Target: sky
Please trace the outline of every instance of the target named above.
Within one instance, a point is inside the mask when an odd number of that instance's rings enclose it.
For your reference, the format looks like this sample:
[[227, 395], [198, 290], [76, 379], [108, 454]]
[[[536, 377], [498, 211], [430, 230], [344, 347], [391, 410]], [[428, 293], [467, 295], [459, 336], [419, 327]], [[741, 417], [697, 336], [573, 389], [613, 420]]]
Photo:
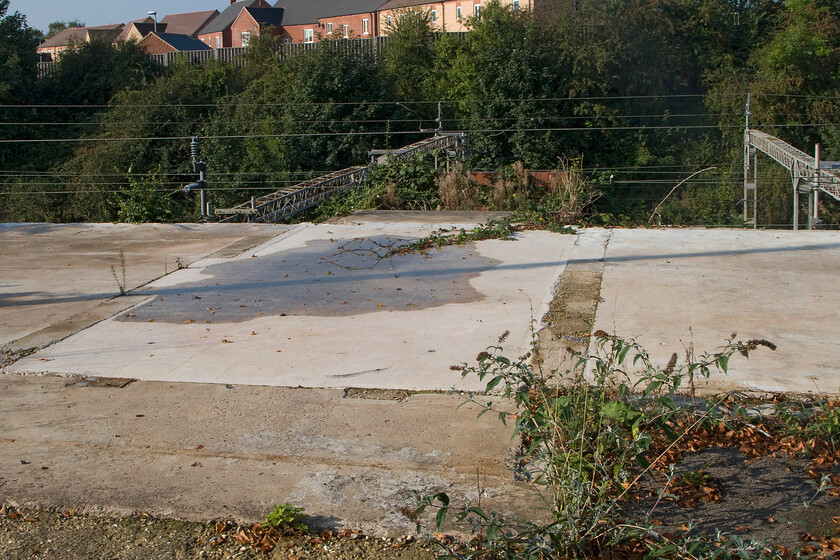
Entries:
[[230, 0], [179, 0], [175, 2], [163, 0], [114, 0], [110, 1], [90, 0], [65, 1], [60, 0], [11, 0], [8, 13], [20, 12], [26, 16], [27, 23], [30, 27], [46, 32], [50, 22], [58, 21], [79, 20], [90, 26], [122, 23], [146, 17], [148, 11], [157, 11], [158, 22], [169, 13], [179, 13], [217, 9], [221, 11], [230, 4]]

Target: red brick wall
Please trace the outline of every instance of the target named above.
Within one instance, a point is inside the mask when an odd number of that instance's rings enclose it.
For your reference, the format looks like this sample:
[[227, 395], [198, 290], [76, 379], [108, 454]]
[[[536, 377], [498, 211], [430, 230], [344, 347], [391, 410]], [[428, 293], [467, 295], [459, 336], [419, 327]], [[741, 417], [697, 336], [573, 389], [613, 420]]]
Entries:
[[[376, 19], [375, 14], [367, 13], [365, 14], [357, 14], [346, 16], [341, 16], [326, 18], [320, 18], [319, 22], [324, 39], [328, 37], [327, 24], [332, 22], [333, 26], [333, 37], [343, 37], [342, 25], [348, 25], [351, 38], [369, 38], [377, 35], [377, 30], [375, 26]], [[363, 34], [363, 20], [368, 19], [368, 35]]]
[[230, 47], [243, 47], [241, 34], [244, 32], [250, 32], [252, 38], [258, 36], [260, 31], [258, 23], [245, 11], [243, 10], [238, 18], [234, 22], [230, 28], [231, 42]]
[[318, 34], [325, 35], [324, 30], [317, 24], [304, 24], [302, 25], [283, 26], [283, 31], [280, 36], [283, 39], [290, 38], [292, 43], [304, 43], [304, 29], [313, 29], [314, 42], [318, 42]]
[[229, 46], [224, 43], [224, 32], [216, 32], [218, 33], [201, 34], [197, 37], [204, 42], [214, 49], [217, 48], [216, 39], [219, 38], [219, 47], [224, 47]]
[[141, 44], [148, 54], [161, 54], [174, 51], [176, 50], [156, 36], [148, 35]]
[[[559, 172], [555, 171], [527, 171], [528, 175], [535, 186], [543, 187], [544, 188], [549, 186], [552, 181], [556, 179]], [[496, 175], [496, 171], [479, 171], [475, 172], [471, 172], [468, 174], [479, 183], [487, 186], [492, 185]]]

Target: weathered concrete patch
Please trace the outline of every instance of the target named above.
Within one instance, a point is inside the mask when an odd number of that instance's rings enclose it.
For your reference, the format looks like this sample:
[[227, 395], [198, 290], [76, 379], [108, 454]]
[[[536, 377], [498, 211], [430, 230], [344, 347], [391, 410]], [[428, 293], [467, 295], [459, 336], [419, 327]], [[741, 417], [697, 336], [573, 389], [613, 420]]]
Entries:
[[278, 503], [290, 501], [319, 517], [320, 526], [357, 528], [376, 534], [405, 534], [413, 531], [414, 523], [402, 513], [415, 507], [415, 493], [449, 492], [455, 500], [477, 499], [477, 476], [483, 489], [480, 498], [484, 507], [527, 516], [539, 515], [541, 501], [527, 485], [515, 482], [502, 461], [511, 443], [511, 431], [489, 415], [478, 418], [475, 406], [458, 407], [461, 397], [447, 394], [415, 394], [401, 400], [345, 398], [342, 390], [167, 383], [137, 381], [123, 388], [78, 388], [59, 377], [0, 376], [4, 413], [0, 418], [0, 485], [5, 500], [31, 506], [124, 514], [137, 512], [195, 520], [224, 519], [253, 522], [260, 519]]
[[840, 292], [834, 288], [837, 271], [840, 267], [840, 232], [820, 231], [703, 230], [698, 229], [614, 230], [606, 252], [601, 298], [594, 327], [626, 338], [634, 337], [649, 351], [654, 361], [664, 367], [673, 352], [684, 357], [686, 347], [693, 347], [697, 355], [720, 348], [733, 332], [742, 340], [766, 339], [779, 346], [775, 353], [762, 348], [752, 353], [748, 361], [736, 355], [729, 363], [729, 375], [715, 374], [705, 391], [756, 389], [760, 390], [835, 393], [840, 391], [840, 370], [837, 366], [836, 340], [840, 339], [840, 323], [835, 319], [840, 303]]
[[[291, 227], [256, 224], [0, 224], [0, 346], [11, 344], [16, 348], [31, 346], [39, 347], [61, 339], [119, 311], [111, 308], [126, 302], [120, 298], [102, 307], [95, 307], [119, 295], [119, 284], [130, 290], [196, 261], [204, 256], [227, 247], [237, 250], [236, 243], [243, 239], [246, 246], [271, 238]], [[120, 253], [126, 268], [121, 266]]]
[[379, 236], [354, 239], [323, 239], [308, 241], [305, 246], [246, 259], [228, 260], [204, 267], [200, 280], [154, 289], [155, 299], [119, 317], [119, 321], [176, 323], [193, 322], [228, 323], [246, 321], [261, 316], [349, 316], [386, 310], [413, 310], [478, 301], [484, 297], [468, 281], [502, 263], [481, 255], [473, 244], [446, 247], [423, 254], [411, 253], [388, 256], [390, 250], [409, 242], [409, 239]]
[[[382, 224], [355, 226], [331, 224], [299, 226], [234, 259], [207, 258], [147, 286], [152, 305], [135, 308], [114, 319], [100, 323], [9, 367], [11, 372], [111, 376], [154, 380], [289, 386], [419, 390], [478, 389], [482, 384], [476, 379], [461, 379], [449, 366], [467, 361], [494, 342], [503, 331], [510, 331], [508, 346], [510, 355], [522, 354], [531, 347], [531, 318], [541, 317], [547, 309], [553, 283], [561, 271], [576, 237], [537, 231], [521, 233], [516, 240], [488, 240], [419, 255], [401, 256], [379, 262], [365, 253], [369, 241], [422, 237], [438, 228], [428, 224]], [[339, 251], [337, 245], [356, 238], [363, 253]]]

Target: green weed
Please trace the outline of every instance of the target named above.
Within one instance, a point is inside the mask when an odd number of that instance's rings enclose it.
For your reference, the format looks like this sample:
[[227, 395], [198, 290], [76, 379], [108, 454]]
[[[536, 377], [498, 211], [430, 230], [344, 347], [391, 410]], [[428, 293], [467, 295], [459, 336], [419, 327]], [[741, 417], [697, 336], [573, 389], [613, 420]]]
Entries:
[[[664, 456], [665, 452], [695, 426], [716, 421], [715, 406], [698, 407], [676, 393], [715, 371], [726, 373], [730, 358], [737, 353], [746, 356], [759, 346], [773, 346], [763, 341], [737, 342], [733, 335], [721, 349], [679, 362], [675, 356], [664, 366], [655, 365], [646, 351], [632, 339], [628, 340], [602, 332], [595, 333], [592, 353], [571, 352], [573, 366], [565, 371], [544, 371], [532, 362], [530, 352], [514, 360], [503, 355], [502, 339], [476, 357], [477, 365], [452, 366], [466, 376], [476, 376], [486, 384], [483, 393], [470, 395], [466, 401], [481, 407], [481, 414], [494, 413], [505, 424], [512, 421], [521, 443], [519, 474], [533, 484], [552, 512], [550, 523], [516, 522], [467, 503], [454, 517], [456, 523], [467, 523], [480, 537], [477, 551], [463, 553], [449, 549], [444, 555], [455, 558], [487, 557], [516, 559], [602, 557], [618, 550], [671, 559], [684, 552], [699, 557], [728, 557], [708, 539], [674, 542], [644, 525], [627, 524], [622, 517], [622, 499], [644, 474]], [[414, 514], [419, 515], [428, 507], [437, 508], [436, 524], [440, 530], [447, 517], [450, 501], [448, 494], [425, 496]], [[515, 406], [515, 412], [497, 407], [480, 396], [496, 393]], [[751, 542], [738, 549], [760, 551], [743, 557], [766, 558], [767, 546]], [[665, 451], [654, 445], [665, 441]]]
[[121, 248], [119, 251], [120, 273], [119, 277], [113, 264], [110, 266], [110, 270], [119, 290], [120, 295], [126, 295], [126, 263], [124, 253]]
[[288, 529], [293, 529], [301, 531], [308, 531], [305, 521], [308, 516], [303, 509], [286, 502], [275, 507], [273, 511], [266, 515], [260, 526], [264, 529], [275, 529], [279, 530]]

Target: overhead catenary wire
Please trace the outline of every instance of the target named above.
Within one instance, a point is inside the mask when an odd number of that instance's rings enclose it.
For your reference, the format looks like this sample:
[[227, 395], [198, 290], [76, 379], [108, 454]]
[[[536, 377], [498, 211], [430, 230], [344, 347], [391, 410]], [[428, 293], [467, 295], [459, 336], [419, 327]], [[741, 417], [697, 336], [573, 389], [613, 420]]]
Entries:
[[[457, 132], [490, 134], [513, 133], [569, 132], [645, 131], [676, 130], [743, 129], [743, 125], [689, 125], [674, 124], [670, 125], [642, 126], [561, 127], [486, 129], [464, 129]], [[347, 136], [401, 136], [422, 134], [422, 131], [355, 131], [264, 134], [214, 135], [201, 136], [206, 140], [225, 140], [267, 138], [297, 138]], [[95, 142], [144, 141], [182, 141], [191, 139], [194, 135], [186, 136], [152, 137], [126, 137], [64, 138], [26, 139], [1, 139], [0, 144], [18, 143]], [[819, 123], [807, 124], [799, 123], [789, 124], [766, 124], [765, 126], [773, 128], [832, 127], [840, 127], [840, 123]]]
[[[446, 105], [461, 105], [465, 103], [527, 103], [599, 101], [614, 101], [705, 98], [708, 94], [696, 93], [677, 94], [669, 93], [665, 94], [629, 95], [601, 95], [569, 97], [520, 98], [453, 99], [420, 101], [396, 100], [325, 101], [321, 102], [305, 101], [269, 103], [263, 102], [244, 102], [236, 103], [237, 106], [257, 106], [261, 107], [282, 106], [348, 106], [391, 105], [424, 105], [435, 106], [439, 103]], [[123, 106], [119, 104], [0, 104], [0, 109], [113, 109]], [[213, 103], [189, 104], [155, 103], [131, 103], [132, 108], [196, 108], [226, 106], [227, 100]], [[758, 93], [752, 92], [752, 98], [764, 97], [783, 98], [830, 99], [840, 101], [840, 96]], [[747, 92], [734, 91], [718, 93], [722, 97], [746, 97]]]
[[[555, 115], [512, 117], [488, 117], [495, 121], [585, 120], [600, 119], [661, 119], [684, 118], [715, 118], [735, 116], [740, 116], [736, 113], [658, 113], [654, 114], [618, 114]], [[426, 123], [434, 120], [430, 118], [394, 119], [385, 118], [371, 119], [340, 119], [294, 119], [296, 124], [361, 124]], [[85, 121], [79, 122], [44, 122], [34, 121], [4, 122], [0, 121], [0, 126], [120, 126], [125, 127], [127, 123], [118, 121], [110, 122]], [[208, 121], [142, 121], [132, 122], [129, 126], [177, 126], [210, 124]], [[252, 120], [223, 120], [220, 124], [230, 125], [241, 124], [252, 124]], [[445, 123], [461, 123], [465, 118], [444, 118], [439, 121]], [[260, 123], [277, 124], [287, 122], [282, 119], [263, 119]], [[805, 114], [785, 114], [785, 116], [808, 116]], [[840, 113], [831, 113], [823, 116], [838, 116]]]

